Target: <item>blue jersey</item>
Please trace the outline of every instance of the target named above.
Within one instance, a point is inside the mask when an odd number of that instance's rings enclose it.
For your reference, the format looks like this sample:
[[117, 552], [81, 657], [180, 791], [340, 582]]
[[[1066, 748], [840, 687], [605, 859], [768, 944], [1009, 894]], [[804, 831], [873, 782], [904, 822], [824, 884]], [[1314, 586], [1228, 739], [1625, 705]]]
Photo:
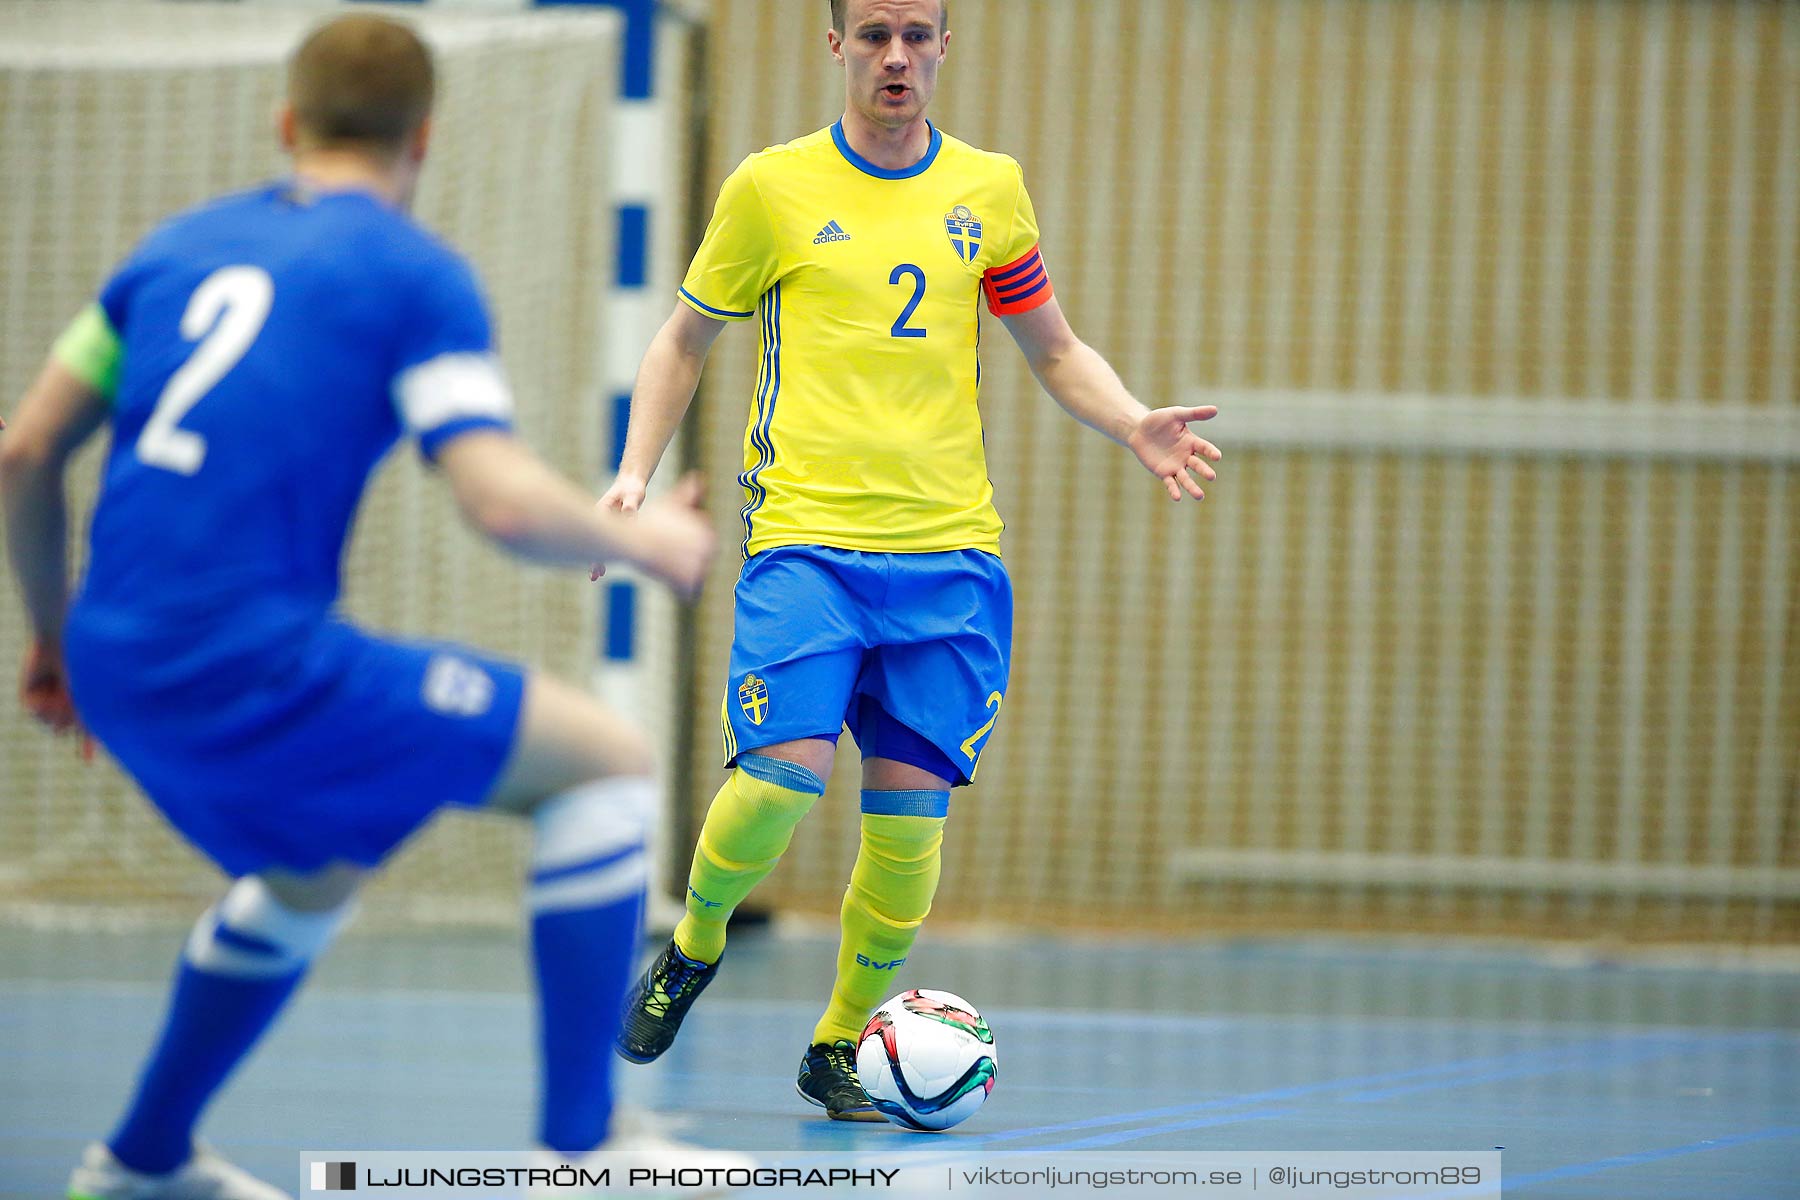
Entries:
[[90, 563], [70, 627], [111, 642], [183, 642], [249, 648], [317, 624], [337, 601], [343, 543], [372, 469], [403, 433], [413, 434], [427, 457], [460, 431], [510, 425], [511, 399], [492, 353], [490, 322], [472, 270], [456, 253], [373, 195], [353, 191], [316, 193], [290, 182], [226, 197], [176, 217], [152, 233], [106, 284], [94, 309], [59, 344], [59, 357], [114, 396], [113, 437], [92, 529]]
[[480, 804], [511, 752], [526, 678], [517, 667], [454, 646], [405, 644], [372, 637], [331, 616], [347, 532], [373, 466], [407, 432], [428, 457], [463, 430], [509, 427], [512, 401], [492, 354], [489, 320], [472, 273], [458, 256], [378, 198], [357, 192], [311, 193], [287, 182], [219, 200], [175, 218], [148, 236], [56, 346], [57, 359], [113, 401], [113, 430], [83, 589], [70, 614], [63, 647], [72, 694], [83, 720], [185, 836], [233, 875], [279, 866], [305, 872], [340, 859], [375, 865], [440, 806]]

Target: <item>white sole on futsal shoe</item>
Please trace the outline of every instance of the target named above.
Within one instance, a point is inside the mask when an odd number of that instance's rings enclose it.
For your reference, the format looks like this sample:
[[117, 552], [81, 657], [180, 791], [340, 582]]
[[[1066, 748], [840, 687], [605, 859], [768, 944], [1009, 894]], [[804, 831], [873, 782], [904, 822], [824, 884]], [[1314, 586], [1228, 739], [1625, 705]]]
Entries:
[[[626, 1113], [615, 1119], [614, 1131], [602, 1145], [589, 1154], [568, 1157], [544, 1150], [533, 1155], [533, 1167], [571, 1167], [610, 1171], [612, 1190], [629, 1181], [632, 1170], [647, 1170], [660, 1173], [681, 1172], [669, 1186], [654, 1190], [633, 1186], [628, 1194], [661, 1200], [692, 1200], [721, 1195], [745, 1184], [741, 1177], [735, 1185], [728, 1180], [727, 1173], [753, 1170], [758, 1164], [754, 1158], [737, 1152], [706, 1148], [663, 1137], [640, 1113]], [[529, 1196], [570, 1200], [616, 1194], [608, 1188], [593, 1189], [552, 1187], [531, 1189]]]
[[90, 1143], [70, 1177], [67, 1193], [68, 1200], [292, 1200], [290, 1194], [254, 1177], [203, 1146], [196, 1146], [193, 1157], [170, 1174], [154, 1175], [135, 1171], [122, 1164], [103, 1143]]

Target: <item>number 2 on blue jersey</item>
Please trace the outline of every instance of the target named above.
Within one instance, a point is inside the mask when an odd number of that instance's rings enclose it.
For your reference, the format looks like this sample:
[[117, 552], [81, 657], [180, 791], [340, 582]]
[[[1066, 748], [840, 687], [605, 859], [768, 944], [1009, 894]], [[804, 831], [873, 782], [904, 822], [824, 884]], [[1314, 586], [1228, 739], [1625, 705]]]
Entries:
[[190, 476], [199, 471], [208, 449], [204, 437], [178, 427], [180, 421], [240, 360], [263, 328], [272, 304], [273, 283], [266, 271], [254, 266], [230, 266], [211, 273], [195, 291], [184, 312], [179, 329], [184, 339], [201, 342], [190, 359], [170, 377], [136, 443], [136, 456], [145, 464]]
[[891, 336], [898, 338], [927, 338], [927, 329], [910, 327], [908, 323], [916, 312], [925, 295], [926, 278], [922, 268], [912, 264], [901, 264], [894, 268], [889, 277], [889, 285], [899, 285], [903, 278], [910, 276], [914, 282], [913, 295], [891, 328]]

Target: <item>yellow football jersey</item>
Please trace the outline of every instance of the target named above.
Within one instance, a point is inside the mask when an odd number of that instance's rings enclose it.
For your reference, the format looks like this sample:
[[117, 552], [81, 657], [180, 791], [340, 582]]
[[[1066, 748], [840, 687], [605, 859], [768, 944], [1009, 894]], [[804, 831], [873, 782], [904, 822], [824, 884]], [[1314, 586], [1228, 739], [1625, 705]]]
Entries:
[[851, 149], [840, 124], [749, 157], [728, 177], [680, 295], [707, 316], [727, 320], [759, 319], [761, 340], [757, 388], [744, 442], [744, 556], [783, 545], [819, 545], [874, 552], [997, 551], [1001, 526], [987, 473], [979, 411], [979, 302], [1002, 314], [1027, 311], [1049, 301], [1053, 290], [1039, 254], [1035, 216], [1016, 160], [971, 147], [932, 128], [929, 151], [914, 167], [896, 171], [878, 168]]

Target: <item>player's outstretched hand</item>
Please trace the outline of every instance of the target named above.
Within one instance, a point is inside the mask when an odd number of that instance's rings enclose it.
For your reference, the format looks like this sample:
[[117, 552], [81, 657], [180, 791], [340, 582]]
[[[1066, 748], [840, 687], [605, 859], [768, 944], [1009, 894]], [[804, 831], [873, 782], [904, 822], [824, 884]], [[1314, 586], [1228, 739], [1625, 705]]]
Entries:
[[58, 734], [72, 733], [77, 736], [80, 752], [85, 759], [92, 759], [93, 742], [81, 725], [67, 683], [66, 673], [59, 650], [36, 639], [28, 649], [21, 674], [20, 700], [32, 717]]
[[[599, 500], [599, 506], [626, 514], [635, 514], [644, 503], [648, 481], [632, 475], [619, 474]], [[589, 580], [596, 581], [606, 574], [605, 563], [592, 566]]]
[[1145, 468], [1162, 481], [1171, 499], [1180, 502], [1184, 492], [1197, 500], [1204, 500], [1205, 493], [1195, 476], [1208, 482], [1218, 477], [1210, 464], [1222, 460], [1222, 453], [1217, 447], [1193, 433], [1188, 427], [1190, 422], [1209, 420], [1219, 413], [1215, 405], [1194, 407], [1167, 407], [1147, 413], [1128, 440], [1128, 444]]
[[647, 489], [647, 481], [634, 475], [620, 473], [600, 499], [601, 505], [626, 514], [637, 512], [644, 502]]
[[633, 559], [647, 571], [663, 581], [685, 598], [691, 599], [702, 585], [717, 548], [716, 537], [703, 507], [703, 481], [698, 474], [688, 474], [666, 494], [643, 504], [636, 515], [642, 541]]

